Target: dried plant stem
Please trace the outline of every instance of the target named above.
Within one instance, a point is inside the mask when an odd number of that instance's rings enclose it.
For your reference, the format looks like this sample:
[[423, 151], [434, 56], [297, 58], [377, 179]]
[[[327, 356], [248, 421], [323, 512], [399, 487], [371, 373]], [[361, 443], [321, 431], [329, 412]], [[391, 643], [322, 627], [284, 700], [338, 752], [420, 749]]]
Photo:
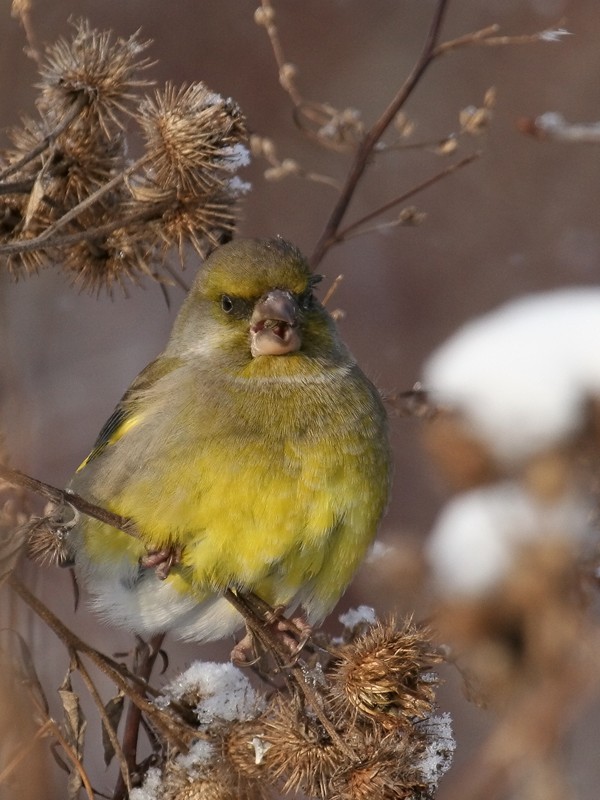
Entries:
[[87, 669], [76, 652], [71, 651], [71, 656], [97, 708], [103, 724], [104, 728], [114, 750], [115, 756], [119, 763], [120, 773], [120, 777], [129, 792], [131, 788], [131, 783], [129, 766], [125, 757], [122, 746], [106, 712], [105, 706]]
[[35, 185], [35, 179], [31, 178], [23, 181], [8, 182], [0, 184], [0, 195], [19, 194], [29, 194]]
[[38, 249], [43, 246], [50, 247], [67, 246], [82, 240], [94, 239], [98, 236], [106, 234], [130, 224], [157, 217], [172, 206], [172, 200], [166, 200], [151, 204], [144, 208], [122, 216], [103, 225], [96, 226], [90, 229], [60, 237], [54, 236], [57, 232], [125, 180], [137, 169], [145, 163], [147, 159], [143, 158], [133, 164], [125, 171], [119, 173], [113, 178], [66, 213], [35, 238], [0, 245], [0, 255], [6, 256]]
[[304, 100], [291, 78], [284, 79], [286, 63], [284, 51], [280, 41], [277, 27], [273, 20], [273, 9], [271, 0], [261, 0], [261, 6], [265, 13], [265, 21], [264, 25], [269, 38], [279, 71], [280, 81], [282, 86], [288, 94], [296, 107], [300, 107], [304, 104]]
[[4, 180], [20, 170], [42, 153], [51, 145], [54, 140], [64, 132], [80, 113], [86, 102], [84, 95], [79, 95], [73, 104], [69, 112], [64, 115], [53, 130], [44, 137], [40, 143], [30, 150], [20, 159], [11, 164], [0, 173], [0, 182]]
[[121, 183], [127, 180], [133, 173], [147, 162], [147, 156], [144, 156], [129, 166], [126, 170], [118, 172], [112, 179], [108, 181], [62, 216], [51, 225], [41, 234], [35, 239], [41, 243], [47, 241], [51, 236], [67, 224], [78, 217], [81, 213], [91, 206]]
[[89, 800], [94, 800], [95, 794], [88, 776], [84, 768], [81, 760], [73, 750], [70, 744], [64, 737], [58, 724], [53, 719], [49, 718], [50, 728], [52, 735], [56, 738], [79, 775]]
[[4, 480], [11, 484], [34, 492], [58, 505], [70, 504], [81, 512], [134, 537], [139, 538], [132, 521], [126, 518], [90, 503], [77, 494], [64, 490], [59, 489], [29, 476], [17, 470], [12, 469], [0, 464], [0, 479]]
[[0, 255], [13, 255], [17, 253], [29, 252], [38, 249], [42, 246], [48, 248], [66, 247], [81, 241], [92, 240], [131, 224], [156, 218], [172, 206], [172, 202], [163, 201], [150, 205], [148, 207], [86, 230], [82, 230], [75, 233], [53, 238], [44, 233], [37, 237], [0, 246]]
[[479, 30], [442, 43], [437, 47], [435, 55], [443, 55], [459, 48], [470, 46], [489, 46], [494, 47], [512, 45], [527, 45], [542, 41], [545, 35], [552, 35], [555, 29], [551, 28], [532, 34], [510, 35], [494, 35], [499, 32], [500, 28], [499, 24], [494, 24]]
[[[277, 662], [279, 668], [287, 679], [291, 681], [303, 697], [306, 703], [310, 706], [332, 741], [348, 757], [354, 761], [354, 753], [343, 740], [325, 713], [317, 694], [307, 680], [303, 668], [296, 663], [290, 664], [290, 654], [265, 624], [264, 612], [272, 612], [271, 607], [254, 595], [247, 596], [227, 589], [224, 594], [231, 604], [240, 612], [249, 628], [262, 644], [266, 646]], [[257, 612], [256, 607], [261, 608], [262, 614]]]
[[30, 739], [14, 754], [10, 760], [0, 772], [0, 786], [9, 778], [12, 773], [19, 765], [31, 752], [35, 747], [38, 741], [46, 735], [52, 730], [52, 720], [46, 719], [43, 724], [39, 727], [34, 736]]
[[464, 167], [472, 163], [480, 157], [480, 153], [476, 152], [451, 165], [415, 186], [403, 194], [398, 196], [390, 201], [374, 210], [335, 234], [333, 241], [338, 242], [343, 240], [351, 234], [362, 233], [359, 229], [366, 223], [406, 201], [415, 195], [435, 184], [450, 175]]
[[[164, 737], [175, 746], [185, 750], [186, 743], [181, 731], [187, 731], [187, 726], [184, 720], [180, 719], [174, 721], [170, 716], [159, 709], [140, 692], [134, 690], [111, 659], [88, 645], [65, 626], [39, 599], [35, 597], [19, 579], [14, 574], [9, 577], [8, 583], [23, 600], [54, 632], [65, 644], [69, 650], [87, 655], [94, 664], [145, 713], [149, 715], [156, 726]], [[190, 734], [195, 735], [194, 731], [190, 729]]]
[[337, 233], [355, 190], [368, 164], [374, 148], [398, 112], [410, 96], [425, 72], [437, 55], [437, 44], [449, 0], [439, 0], [421, 53], [411, 72], [391, 102], [365, 136], [359, 147], [347, 176], [346, 182], [321, 234], [310, 260], [311, 266], [315, 267], [321, 262], [327, 251], [336, 240]]
[[42, 61], [42, 54], [37, 35], [34, 28], [31, 17], [31, 0], [13, 0], [12, 7], [12, 15], [19, 18], [24, 30], [28, 46], [26, 53], [39, 65]]
[[[122, 738], [122, 748], [121, 752], [124, 762], [125, 771], [121, 769], [112, 800], [119, 800], [127, 797], [130, 790], [129, 776], [137, 767], [137, 751], [140, 727], [142, 720], [142, 710], [134, 703], [130, 701]], [[146, 645], [136, 666], [136, 673], [143, 681], [148, 681], [165, 636], [163, 633], [151, 638], [150, 644]], [[139, 646], [136, 655], [140, 652]]]

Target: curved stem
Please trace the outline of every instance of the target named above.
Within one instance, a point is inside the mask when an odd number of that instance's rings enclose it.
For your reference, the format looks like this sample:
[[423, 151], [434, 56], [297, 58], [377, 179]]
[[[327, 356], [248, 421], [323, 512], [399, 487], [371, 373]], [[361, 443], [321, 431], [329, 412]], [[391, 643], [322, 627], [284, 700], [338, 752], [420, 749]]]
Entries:
[[407, 191], [369, 213], [335, 234], [333, 241], [337, 242], [341, 241], [349, 235], [368, 222], [409, 199], [415, 195], [428, 188], [449, 175], [473, 162], [480, 157], [480, 153], [476, 152], [449, 166]]
[[28, 152], [19, 160], [11, 164], [4, 170], [0, 174], [0, 181], [3, 181], [11, 175], [17, 172], [31, 161], [46, 150], [55, 139], [64, 132], [77, 116], [83, 108], [86, 101], [84, 95], [80, 94], [69, 111], [60, 121], [52, 131], [44, 137], [40, 143]]
[[373, 150], [389, 125], [412, 93], [426, 70], [438, 54], [437, 45], [442, 24], [449, 0], [439, 0], [421, 53], [411, 72], [395, 96], [365, 136], [357, 152], [338, 200], [332, 211], [310, 259], [311, 266], [315, 268], [322, 260], [330, 246], [335, 242], [338, 229], [347, 210], [359, 181], [366, 168]]
[[70, 504], [81, 512], [134, 537], [139, 538], [132, 521], [127, 518], [90, 503], [82, 497], [74, 493], [59, 489], [29, 476], [17, 470], [12, 469], [0, 464], [0, 479], [19, 487], [32, 491], [57, 504]]

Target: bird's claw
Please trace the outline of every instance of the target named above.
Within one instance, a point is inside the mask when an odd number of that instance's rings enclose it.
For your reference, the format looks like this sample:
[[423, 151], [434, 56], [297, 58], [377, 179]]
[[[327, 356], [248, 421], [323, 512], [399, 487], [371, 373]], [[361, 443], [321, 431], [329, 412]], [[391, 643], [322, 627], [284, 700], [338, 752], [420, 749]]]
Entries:
[[171, 547], [158, 550], [154, 550], [148, 551], [145, 555], [140, 558], [140, 566], [145, 569], [153, 569], [157, 577], [161, 580], [165, 580], [168, 576], [172, 568], [180, 562], [183, 548], [172, 546]]

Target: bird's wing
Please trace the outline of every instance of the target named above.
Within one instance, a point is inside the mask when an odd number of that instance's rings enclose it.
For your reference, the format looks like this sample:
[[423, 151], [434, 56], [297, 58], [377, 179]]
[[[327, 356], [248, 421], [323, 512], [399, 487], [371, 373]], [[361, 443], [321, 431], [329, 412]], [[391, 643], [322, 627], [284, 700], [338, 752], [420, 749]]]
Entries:
[[122, 397], [112, 413], [103, 426], [96, 440], [90, 453], [76, 470], [78, 474], [90, 463], [133, 428], [140, 423], [144, 416], [144, 412], [139, 401], [140, 394], [149, 389], [159, 380], [168, 374], [180, 364], [180, 359], [160, 357], [148, 365], [136, 378]]

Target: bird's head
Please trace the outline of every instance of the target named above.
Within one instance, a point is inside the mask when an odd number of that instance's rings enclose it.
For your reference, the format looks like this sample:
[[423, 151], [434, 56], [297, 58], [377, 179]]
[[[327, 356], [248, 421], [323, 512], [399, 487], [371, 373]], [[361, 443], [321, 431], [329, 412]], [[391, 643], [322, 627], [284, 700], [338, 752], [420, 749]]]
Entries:
[[266, 240], [236, 240], [215, 250], [197, 277], [175, 324], [168, 350], [173, 354], [226, 354], [238, 364], [263, 357], [300, 355], [323, 358], [335, 356], [341, 348], [333, 320], [314, 295], [313, 290], [320, 277], [311, 272], [305, 259], [295, 247], [281, 238]]

